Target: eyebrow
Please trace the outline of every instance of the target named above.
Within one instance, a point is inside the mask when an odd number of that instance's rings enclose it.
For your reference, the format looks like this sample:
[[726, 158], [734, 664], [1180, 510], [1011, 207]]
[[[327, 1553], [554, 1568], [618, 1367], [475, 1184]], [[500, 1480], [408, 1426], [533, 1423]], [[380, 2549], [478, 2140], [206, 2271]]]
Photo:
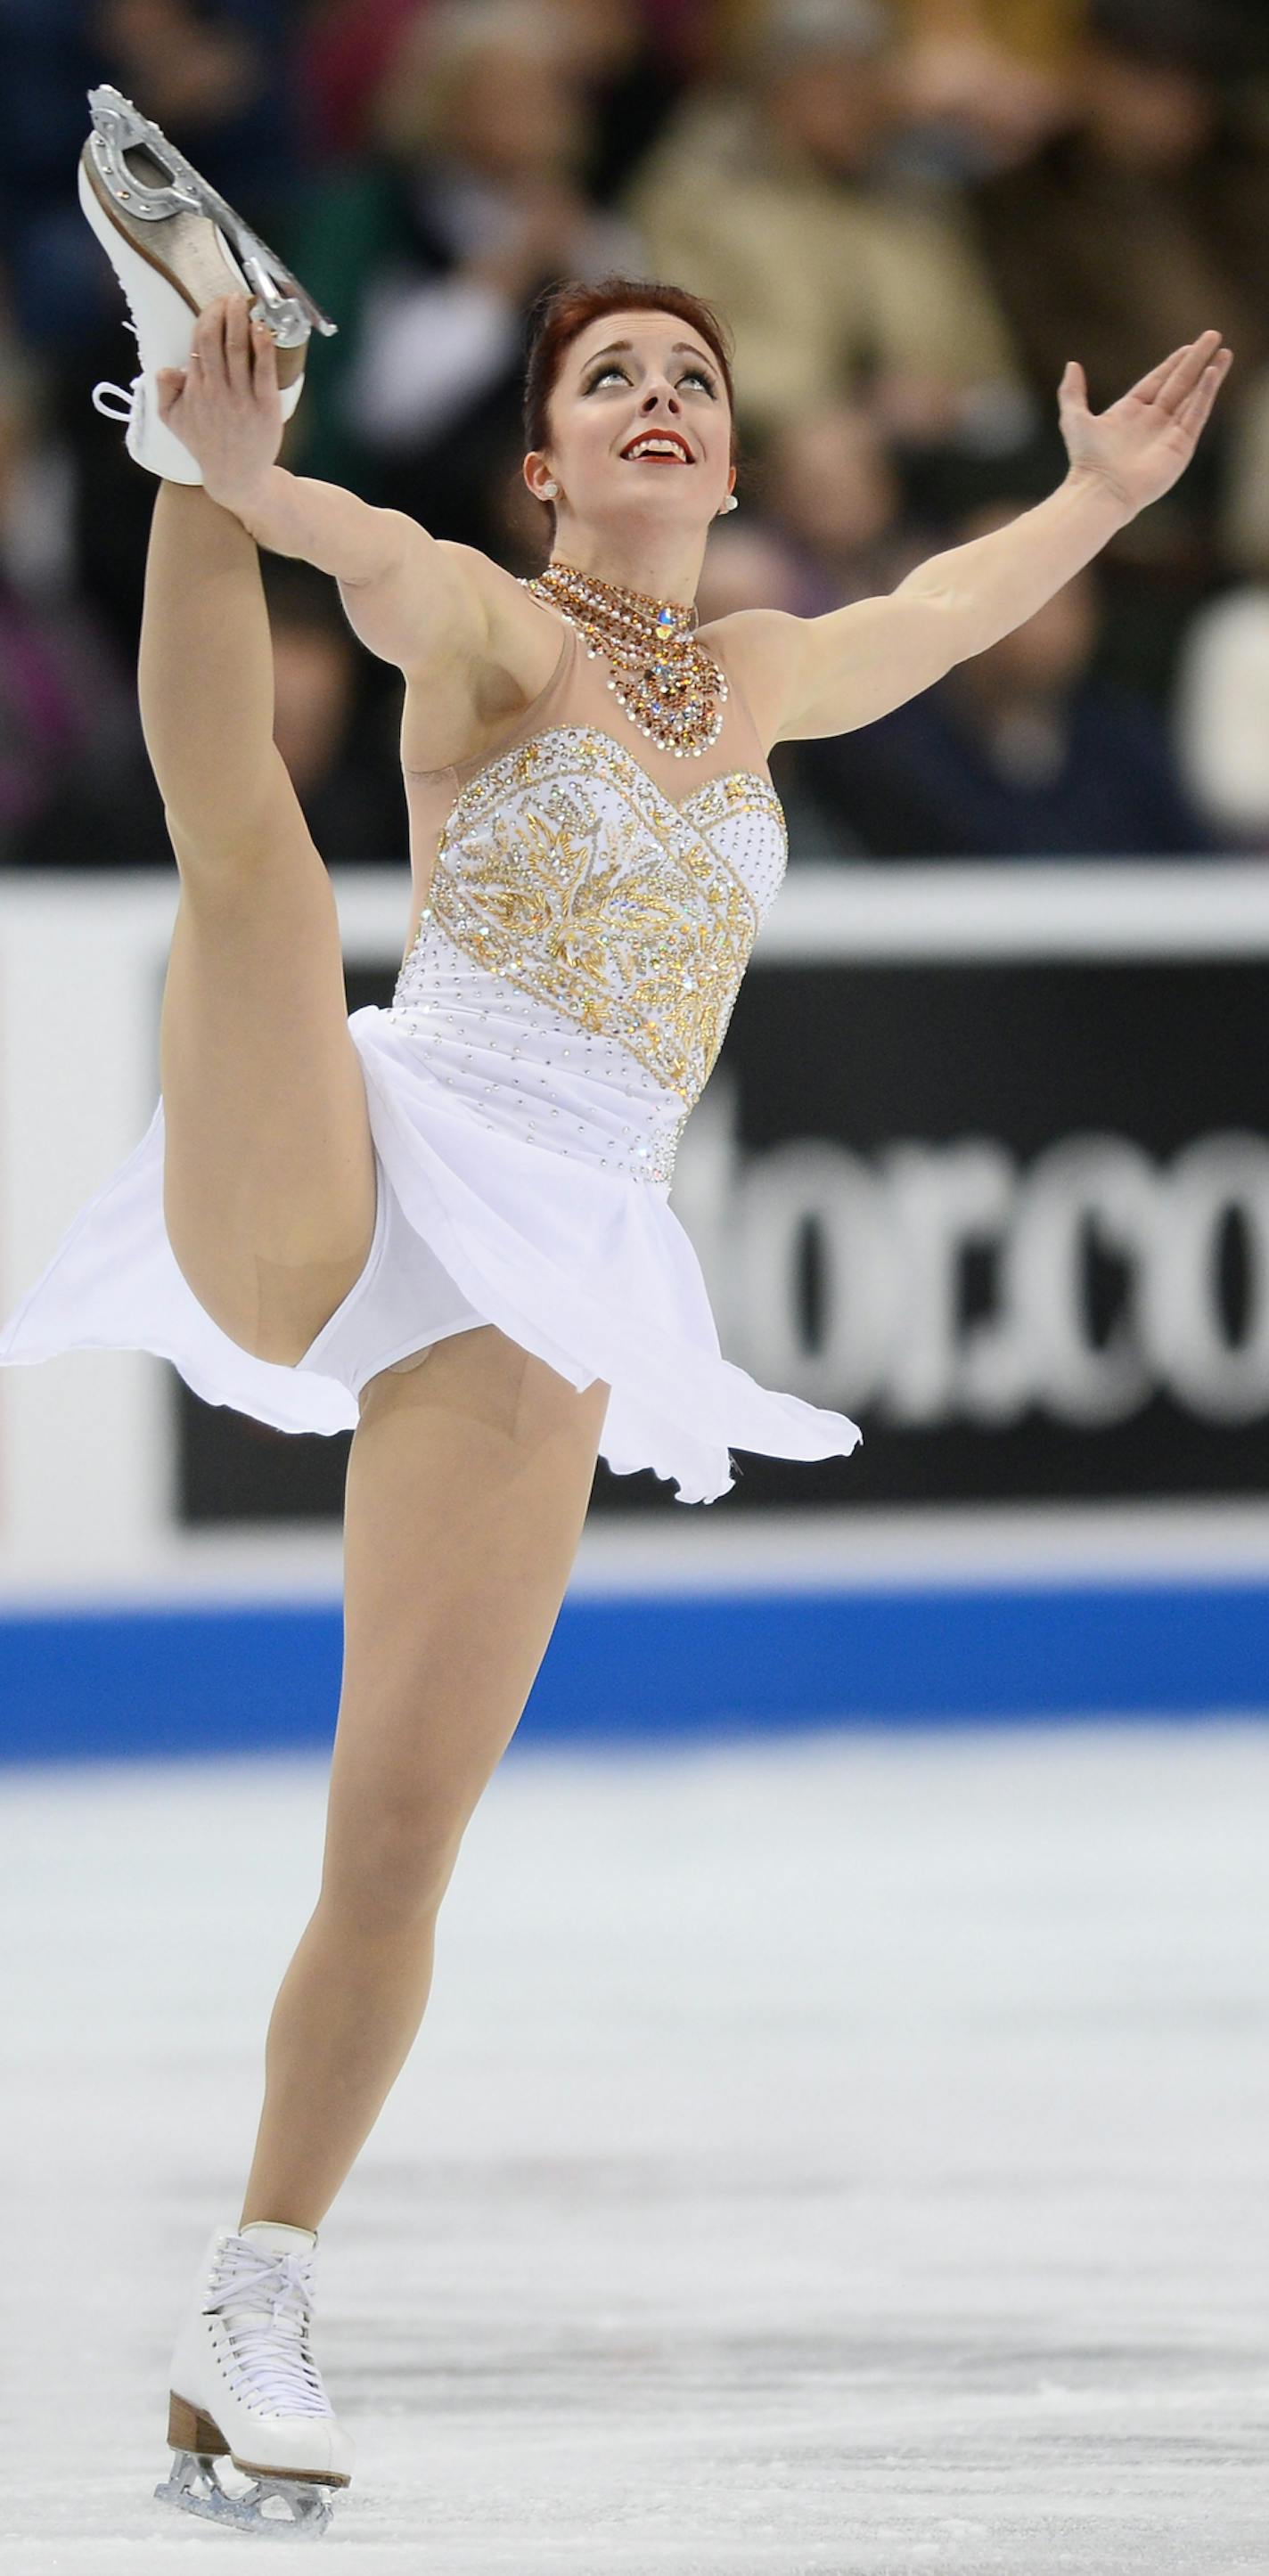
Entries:
[[[635, 346], [630, 340], [624, 339], [607, 345], [602, 349], [592, 353], [591, 358], [584, 363], [588, 366], [600, 357], [617, 352], [632, 352]], [[672, 346], [672, 354], [681, 353], [689, 354], [701, 360], [712, 372], [716, 372], [716, 363], [692, 344], [677, 343]]]

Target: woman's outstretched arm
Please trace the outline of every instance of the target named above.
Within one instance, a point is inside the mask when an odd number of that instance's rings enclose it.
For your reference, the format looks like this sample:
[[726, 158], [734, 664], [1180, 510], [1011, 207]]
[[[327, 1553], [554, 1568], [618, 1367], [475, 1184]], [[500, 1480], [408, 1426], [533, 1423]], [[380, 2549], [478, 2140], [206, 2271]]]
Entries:
[[201, 464], [204, 487], [258, 544], [280, 554], [302, 557], [337, 580], [352, 628], [374, 653], [407, 671], [423, 669], [451, 652], [478, 653], [487, 639], [488, 619], [480, 591], [468, 570], [469, 550], [438, 541], [405, 513], [376, 508], [339, 486], [295, 475], [275, 462], [283, 434], [273, 340], [263, 326], [251, 326], [246, 295], [224, 296], [199, 318], [188, 368], [159, 375], [160, 415]]
[[868, 599], [808, 620], [765, 609], [746, 613], [763, 624], [763, 661], [771, 674], [772, 740], [812, 738], [848, 731], [891, 711], [1025, 622], [1143, 508], [1166, 492], [1185, 469], [1232, 358], [1211, 329], [1166, 359], [1101, 416], [1089, 413], [1082, 370], [1072, 363], [1059, 386], [1060, 420], [1071, 468], [1057, 491], [1007, 525], [922, 563], [889, 596]]

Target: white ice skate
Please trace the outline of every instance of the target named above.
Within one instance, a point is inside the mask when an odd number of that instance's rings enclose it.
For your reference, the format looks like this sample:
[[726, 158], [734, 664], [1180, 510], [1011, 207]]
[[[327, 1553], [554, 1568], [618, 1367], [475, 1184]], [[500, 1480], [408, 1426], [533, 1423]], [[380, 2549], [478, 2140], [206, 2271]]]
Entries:
[[[88, 92], [94, 130], [83, 146], [78, 169], [78, 193], [85, 216], [110, 259], [127, 297], [142, 366], [129, 391], [105, 382], [93, 389], [93, 405], [106, 417], [127, 421], [126, 447], [136, 461], [163, 478], [198, 485], [203, 475], [195, 457], [160, 418], [156, 377], [160, 368], [186, 366], [198, 314], [224, 293], [252, 293], [252, 319], [263, 319], [275, 339], [283, 419], [292, 417], [302, 392], [306, 345], [314, 328], [328, 337], [337, 329], [279, 259], [123, 94], [105, 84]], [[114, 409], [100, 397], [114, 394], [123, 409]]]
[[[155, 2489], [156, 2498], [223, 2524], [279, 2537], [320, 2535], [331, 2521], [332, 2491], [350, 2483], [355, 2446], [337, 2421], [323, 2387], [310, 2344], [315, 2233], [280, 2223], [252, 2222], [242, 2232], [219, 2227], [211, 2238], [172, 2357], [168, 2438], [174, 2452], [171, 2476]], [[248, 2482], [239, 2493], [223, 2485], [216, 2463], [228, 2459]]]

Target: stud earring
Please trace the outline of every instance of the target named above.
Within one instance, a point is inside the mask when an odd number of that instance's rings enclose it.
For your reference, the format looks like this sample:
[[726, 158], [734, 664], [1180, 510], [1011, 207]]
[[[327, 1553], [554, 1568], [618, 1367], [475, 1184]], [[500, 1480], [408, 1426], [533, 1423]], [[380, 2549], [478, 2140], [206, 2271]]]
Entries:
[[559, 487], [555, 481], [548, 481], [542, 488], [542, 497], [549, 499], [556, 497]]
[[733, 510], [738, 506], [737, 497], [734, 492], [726, 497], [717, 515]]

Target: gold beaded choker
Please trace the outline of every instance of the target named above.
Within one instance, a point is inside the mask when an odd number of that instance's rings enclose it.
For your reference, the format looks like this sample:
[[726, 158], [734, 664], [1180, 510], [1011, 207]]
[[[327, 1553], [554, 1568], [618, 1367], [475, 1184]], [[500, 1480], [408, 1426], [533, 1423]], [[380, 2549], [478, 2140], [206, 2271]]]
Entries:
[[646, 595], [554, 561], [538, 577], [520, 577], [522, 586], [558, 609], [584, 638], [589, 658], [603, 657], [611, 667], [607, 685], [645, 738], [681, 757], [698, 756], [719, 736], [729, 683], [715, 658], [695, 639], [696, 608]]

